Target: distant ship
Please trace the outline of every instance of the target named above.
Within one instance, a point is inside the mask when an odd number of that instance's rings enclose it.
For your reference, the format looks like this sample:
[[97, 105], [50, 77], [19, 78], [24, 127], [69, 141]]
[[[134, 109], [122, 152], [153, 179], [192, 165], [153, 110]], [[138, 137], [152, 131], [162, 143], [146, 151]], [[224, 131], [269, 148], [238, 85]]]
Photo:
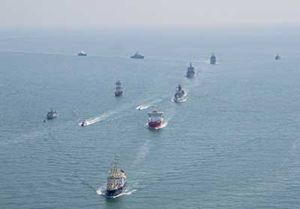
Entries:
[[193, 78], [195, 75], [195, 71], [193, 65], [192, 67], [192, 63], [189, 64], [191, 65], [187, 68], [186, 77], [189, 78]]
[[58, 117], [58, 113], [55, 111], [51, 109], [47, 114], [46, 118], [48, 119], [46, 120], [50, 120], [54, 119]]
[[78, 56], [87, 56], [87, 53], [83, 51], [80, 51], [78, 54]]
[[281, 56], [277, 54], [275, 57], [275, 60], [280, 60], [281, 58]]
[[217, 60], [215, 54], [212, 54], [210, 58], [210, 63], [211, 65], [215, 65]]
[[121, 96], [123, 94], [123, 90], [121, 84], [122, 83], [118, 80], [115, 84], [116, 84], [115, 95], [117, 97]]
[[107, 184], [106, 188], [105, 195], [107, 198], [115, 198], [119, 196], [123, 191], [125, 191], [127, 184], [127, 177], [125, 172], [118, 164], [116, 160], [115, 160], [112, 165], [109, 172], [107, 179]]
[[144, 59], [144, 56], [140, 54], [137, 52], [135, 54], [130, 57], [130, 58], [135, 59]]
[[150, 129], [154, 129], [156, 130], [164, 127], [165, 123], [164, 117], [164, 113], [163, 112], [159, 112], [156, 110], [153, 111], [149, 113], [148, 114], [149, 117], [148, 122], [148, 126]]
[[176, 88], [176, 93], [175, 93], [173, 101], [177, 103], [181, 103], [186, 101], [187, 99], [187, 95], [185, 91], [183, 90], [181, 85], [178, 85], [177, 90]]

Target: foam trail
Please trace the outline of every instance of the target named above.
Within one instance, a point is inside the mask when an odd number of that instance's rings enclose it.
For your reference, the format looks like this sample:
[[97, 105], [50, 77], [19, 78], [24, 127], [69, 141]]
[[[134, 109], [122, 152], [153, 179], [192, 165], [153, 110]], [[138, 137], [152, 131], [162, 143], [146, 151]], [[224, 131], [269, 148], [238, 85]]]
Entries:
[[140, 164], [146, 157], [149, 152], [149, 141], [146, 141], [143, 145], [139, 147], [137, 156], [135, 160], [132, 165], [134, 167]]

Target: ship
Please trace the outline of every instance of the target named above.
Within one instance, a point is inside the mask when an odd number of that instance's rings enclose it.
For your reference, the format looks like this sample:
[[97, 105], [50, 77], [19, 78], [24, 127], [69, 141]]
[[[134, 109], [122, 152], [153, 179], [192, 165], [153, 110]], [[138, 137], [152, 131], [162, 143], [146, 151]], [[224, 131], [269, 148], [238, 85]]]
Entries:
[[87, 56], [87, 53], [83, 51], [80, 51], [78, 54], [78, 56]]
[[123, 93], [123, 89], [121, 85], [121, 82], [119, 80], [114, 84], [116, 84], [115, 95], [117, 97], [121, 96]]
[[105, 195], [108, 198], [115, 198], [119, 196], [124, 191], [125, 191], [127, 184], [127, 177], [125, 172], [118, 164], [116, 160], [112, 163], [112, 165], [108, 174]]
[[55, 111], [51, 109], [47, 114], [46, 118], [48, 119], [46, 120], [50, 120], [54, 119], [58, 117], [58, 113]]
[[210, 63], [211, 65], [215, 65], [217, 60], [215, 54], [212, 54], [210, 58]]
[[185, 102], [187, 99], [187, 95], [185, 91], [183, 90], [181, 85], [178, 85], [177, 90], [176, 88], [176, 92], [173, 99], [174, 102], [179, 103]]
[[277, 54], [275, 57], [275, 60], [280, 60], [281, 58], [281, 56]]
[[130, 57], [130, 58], [135, 59], [144, 59], [144, 56], [140, 54], [137, 52], [135, 54]]
[[164, 113], [162, 112], [156, 111], [158, 110], [153, 110], [152, 112], [148, 113], [148, 125], [149, 129], [152, 129], [157, 130], [163, 128], [165, 124], [164, 115]]
[[87, 126], [88, 125], [87, 120], [83, 120], [80, 122], [80, 126], [83, 127]]
[[192, 67], [192, 63], [189, 64], [191, 65], [187, 68], [186, 77], [189, 78], [193, 78], [195, 75], [195, 71], [193, 65]]

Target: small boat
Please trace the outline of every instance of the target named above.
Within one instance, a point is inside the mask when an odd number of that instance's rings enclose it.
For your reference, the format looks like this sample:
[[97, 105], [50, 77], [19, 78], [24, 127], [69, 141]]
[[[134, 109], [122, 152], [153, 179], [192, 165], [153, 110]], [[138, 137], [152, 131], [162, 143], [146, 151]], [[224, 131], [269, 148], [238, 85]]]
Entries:
[[87, 126], [88, 124], [87, 125], [87, 120], [84, 120], [80, 122], [80, 126], [83, 127]]
[[122, 96], [123, 92], [123, 89], [121, 85], [121, 82], [119, 80], [114, 84], [116, 85], [115, 94], [116, 97]]
[[280, 60], [281, 58], [281, 56], [277, 54], [275, 57], [275, 60]]
[[87, 56], [87, 53], [83, 51], [80, 51], [78, 54], [78, 56]]
[[48, 119], [46, 120], [50, 120], [54, 119], [58, 117], [58, 113], [55, 111], [51, 109], [47, 114], [46, 118]]
[[162, 112], [156, 111], [158, 110], [153, 110], [152, 112], [148, 113], [148, 127], [151, 129], [157, 130], [163, 128], [166, 122], [165, 123], [164, 117], [164, 113]]
[[174, 102], [179, 103], [185, 102], [187, 99], [187, 95], [185, 91], [183, 90], [181, 85], [178, 85], [177, 90], [176, 88], [176, 92], [173, 99]]
[[192, 67], [192, 63], [189, 64], [191, 65], [187, 68], [186, 77], [189, 78], [193, 78], [195, 75], [195, 71], [193, 65]]
[[215, 65], [217, 60], [215, 54], [212, 54], [210, 58], [210, 63], [211, 65]]
[[116, 160], [115, 160], [112, 165], [109, 172], [107, 179], [107, 183], [106, 187], [105, 196], [108, 198], [115, 198], [119, 196], [124, 191], [125, 191], [127, 184], [127, 177], [125, 172], [118, 164]]
[[135, 54], [130, 57], [130, 58], [135, 59], [144, 59], [144, 56], [140, 54], [137, 52]]

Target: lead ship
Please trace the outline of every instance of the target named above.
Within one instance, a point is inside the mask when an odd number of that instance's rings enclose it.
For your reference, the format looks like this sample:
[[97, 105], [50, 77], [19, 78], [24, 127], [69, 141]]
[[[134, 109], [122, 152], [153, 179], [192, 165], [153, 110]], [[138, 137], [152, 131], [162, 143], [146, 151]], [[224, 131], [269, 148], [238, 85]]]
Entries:
[[184, 90], [183, 90], [181, 85], [178, 85], [177, 90], [176, 88], [176, 93], [175, 93], [173, 101], [177, 103], [180, 103], [186, 101], [186, 98], [187, 96]]
[[123, 94], [123, 90], [121, 84], [122, 83], [118, 80], [115, 84], [116, 84], [115, 95], [117, 97], [121, 96]]
[[127, 184], [127, 177], [125, 172], [118, 164], [116, 160], [115, 160], [112, 165], [109, 172], [107, 179], [107, 184], [106, 188], [105, 195], [107, 198], [115, 198], [119, 195], [124, 191], [125, 191]]
[[215, 65], [217, 60], [215, 54], [212, 54], [210, 58], [210, 63], [211, 65]]
[[189, 64], [191, 65], [187, 68], [186, 77], [189, 78], [193, 78], [195, 75], [195, 71], [193, 65], [192, 67], [192, 63]]
[[158, 110], [153, 110], [152, 112], [148, 113], [148, 126], [150, 129], [154, 129], [156, 130], [162, 128], [163, 128], [163, 127], [165, 123], [164, 117], [164, 113], [162, 112], [156, 111]]
[[47, 114], [46, 118], [48, 119], [46, 120], [50, 120], [54, 119], [58, 117], [58, 113], [55, 111], [51, 109]]
[[135, 59], [144, 59], [144, 56], [140, 54], [137, 52], [135, 54], [130, 57], [130, 58]]

